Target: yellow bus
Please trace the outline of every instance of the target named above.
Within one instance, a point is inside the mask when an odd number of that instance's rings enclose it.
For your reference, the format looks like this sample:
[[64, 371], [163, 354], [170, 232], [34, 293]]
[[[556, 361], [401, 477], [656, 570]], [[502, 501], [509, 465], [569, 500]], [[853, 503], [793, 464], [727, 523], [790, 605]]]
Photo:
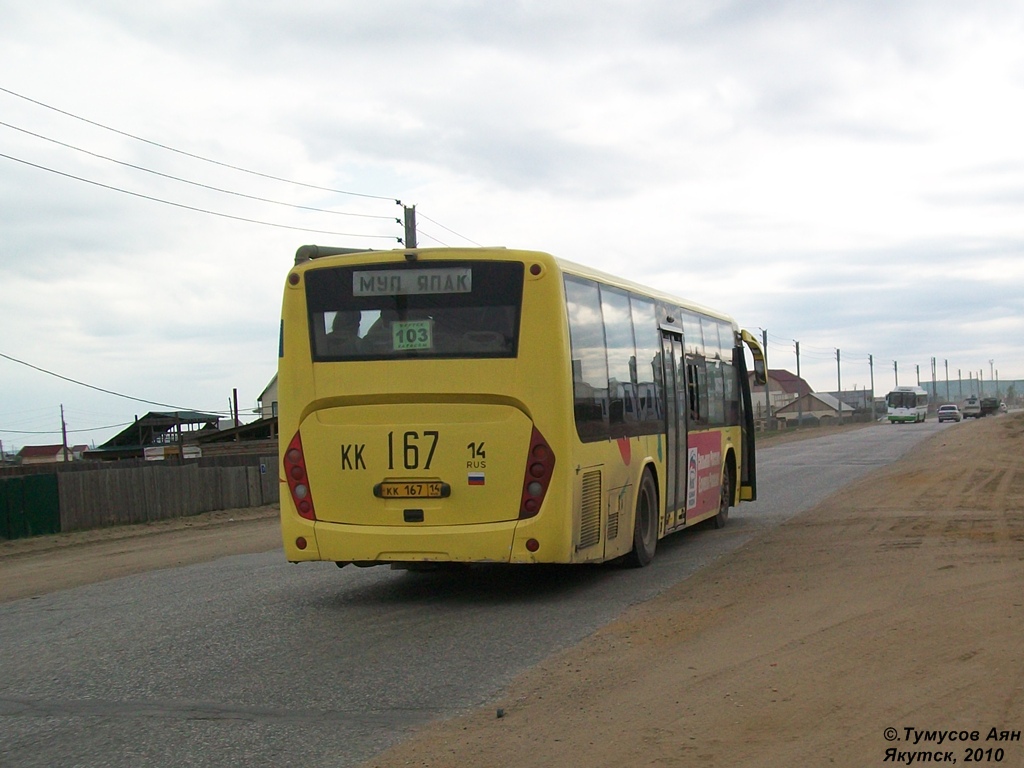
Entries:
[[639, 567], [650, 563], [660, 537], [707, 520], [723, 526], [731, 505], [756, 498], [753, 422], [744, 342], [751, 352], [755, 380], [764, 382], [764, 359], [756, 340], [726, 316], [658, 291], [538, 252], [501, 249], [405, 249], [364, 252], [303, 245], [284, 288], [278, 373], [282, 536], [287, 560], [414, 568], [433, 563], [594, 563], [622, 558]]

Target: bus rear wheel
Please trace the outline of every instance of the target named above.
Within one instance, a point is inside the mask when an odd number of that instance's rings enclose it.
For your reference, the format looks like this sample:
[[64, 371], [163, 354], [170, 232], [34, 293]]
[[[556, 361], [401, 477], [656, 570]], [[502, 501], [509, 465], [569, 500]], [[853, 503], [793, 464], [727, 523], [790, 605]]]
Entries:
[[649, 469], [645, 469], [639, 484], [636, 500], [636, 509], [634, 521], [633, 548], [627, 558], [630, 565], [637, 567], [645, 567], [652, 561], [655, 553], [658, 537], [658, 506], [657, 491], [653, 477]]

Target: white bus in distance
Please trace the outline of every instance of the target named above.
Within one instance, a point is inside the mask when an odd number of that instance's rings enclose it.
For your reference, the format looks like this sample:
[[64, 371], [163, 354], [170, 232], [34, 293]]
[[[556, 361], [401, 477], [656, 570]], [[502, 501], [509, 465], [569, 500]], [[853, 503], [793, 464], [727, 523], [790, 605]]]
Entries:
[[888, 419], [890, 423], [914, 422], [923, 422], [927, 418], [929, 398], [927, 391], [919, 386], [898, 386], [886, 395], [886, 402]]

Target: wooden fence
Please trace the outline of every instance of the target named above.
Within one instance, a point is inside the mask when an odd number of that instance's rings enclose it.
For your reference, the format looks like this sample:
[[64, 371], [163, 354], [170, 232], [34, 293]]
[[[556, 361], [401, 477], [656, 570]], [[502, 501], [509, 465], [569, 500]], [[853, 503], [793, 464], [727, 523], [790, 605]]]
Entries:
[[[66, 532], [114, 525], [147, 522], [193, 515], [216, 510], [255, 507], [278, 503], [279, 487], [276, 456], [251, 457], [245, 465], [207, 465], [203, 462], [187, 462], [179, 464], [150, 462], [135, 466], [112, 466], [56, 472], [58, 505], [56, 511], [43, 513], [59, 515], [59, 531]], [[36, 508], [48, 501], [24, 489], [15, 494], [4, 494], [0, 486], [0, 498], [9, 495], [7, 536], [17, 537], [19, 531], [39, 528], [39, 523], [27, 528], [18, 521], [38, 519], [39, 513]], [[0, 479], [0, 484], [14, 490], [15, 477], [8, 480]], [[6, 526], [0, 525], [0, 535]]]

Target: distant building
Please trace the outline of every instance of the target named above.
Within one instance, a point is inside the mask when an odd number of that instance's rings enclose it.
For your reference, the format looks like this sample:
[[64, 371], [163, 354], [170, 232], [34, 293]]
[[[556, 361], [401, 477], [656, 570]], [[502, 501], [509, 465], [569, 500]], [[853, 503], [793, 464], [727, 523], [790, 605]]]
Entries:
[[65, 452], [64, 445], [25, 446], [17, 453], [17, 459], [21, 465], [31, 465], [61, 463], [82, 458], [82, 453], [88, 450], [88, 445], [69, 446]]
[[163, 448], [161, 455], [181, 455], [180, 448], [186, 442], [195, 443], [200, 434], [219, 433], [219, 415], [190, 411], [151, 412], [140, 418], [105, 443], [86, 453], [86, 458], [108, 460], [146, 457], [146, 448]]
[[260, 419], [275, 418], [278, 416], [278, 378], [276, 372], [273, 377], [265, 389], [258, 397], [259, 407], [257, 411], [260, 415]]
[[791, 421], [796, 422], [802, 416], [804, 420], [810, 419], [818, 423], [833, 422], [838, 422], [840, 416], [845, 420], [851, 420], [855, 412], [854, 408], [830, 394], [820, 393], [809, 393], [775, 411], [774, 416], [781, 421], [785, 421], [787, 425]]
[[868, 413], [872, 412], [872, 404], [874, 399], [872, 390], [862, 389], [855, 390], [845, 390], [840, 392], [832, 391], [826, 393], [850, 406], [859, 412]]
[[[796, 402], [798, 398], [813, 393], [812, 388], [803, 378], [783, 369], [769, 369], [767, 373], [767, 380], [766, 385], [755, 385], [753, 377], [750, 373], [751, 397], [755, 419], [763, 419], [767, 417], [766, 406], [770, 407], [770, 414], [774, 415], [777, 411], [790, 403]], [[767, 387], [768, 394], [766, 403], [765, 391]]]

